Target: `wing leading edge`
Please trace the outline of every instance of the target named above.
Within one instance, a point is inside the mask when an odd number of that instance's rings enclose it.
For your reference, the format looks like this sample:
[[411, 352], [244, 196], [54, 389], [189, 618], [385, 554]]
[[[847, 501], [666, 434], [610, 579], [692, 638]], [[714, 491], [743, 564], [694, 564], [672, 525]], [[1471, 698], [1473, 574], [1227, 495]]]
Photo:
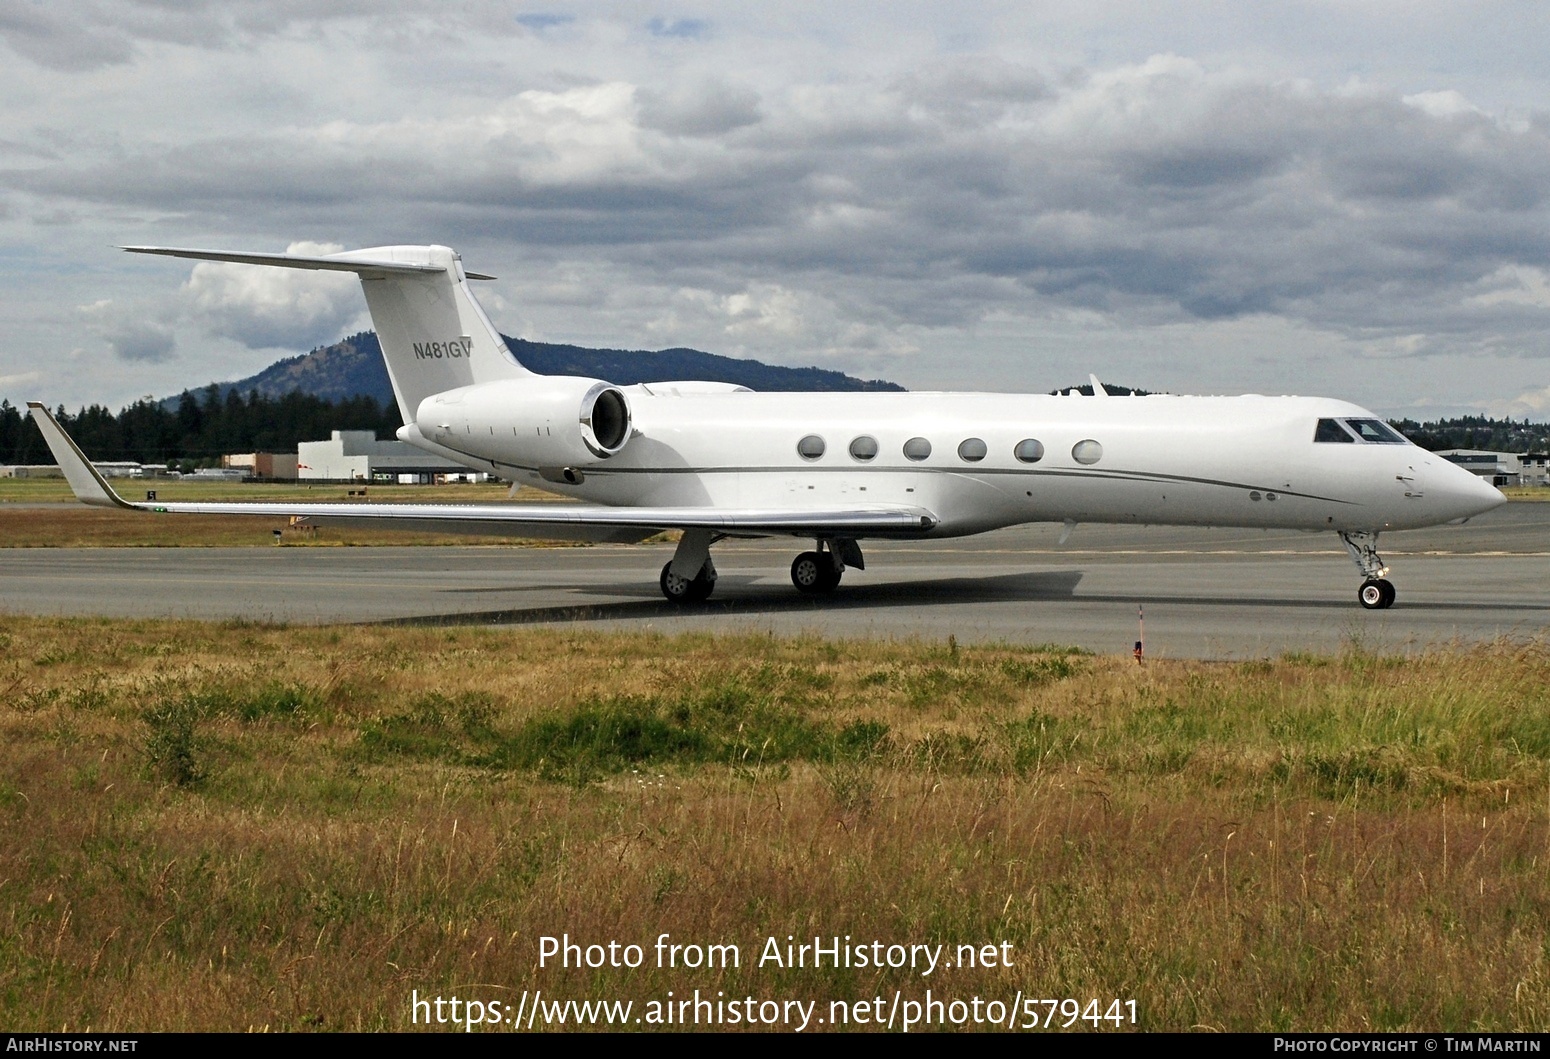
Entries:
[[396, 528], [452, 529], [457, 531], [575, 539], [580, 530], [621, 531], [626, 539], [671, 529], [702, 529], [729, 536], [912, 537], [930, 531], [940, 521], [929, 511], [920, 507], [875, 505], [830, 509], [607, 507], [595, 505], [542, 504], [469, 505], [439, 504], [129, 502], [118, 496], [42, 403], [28, 402], [31, 413], [78, 500], [89, 505], [161, 513], [294, 517]]

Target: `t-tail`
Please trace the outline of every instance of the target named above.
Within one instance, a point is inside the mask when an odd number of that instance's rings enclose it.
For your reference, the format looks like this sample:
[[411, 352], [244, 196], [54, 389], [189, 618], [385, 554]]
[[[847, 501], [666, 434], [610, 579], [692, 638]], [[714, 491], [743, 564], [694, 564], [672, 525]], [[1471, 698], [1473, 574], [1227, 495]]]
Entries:
[[470, 291], [467, 280], [494, 278], [464, 271], [459, 254], [446, 246], [379, 246], [325, 256], [259, 253], [241, 253], [162, 247], [122, 247], [131, 252], [222, 262], [356, 273], [360, 280], [404, 422], [414, 423], [421, 402], [428, 396], [468, 385], [517, 378], [531, 374], [516, 360]]

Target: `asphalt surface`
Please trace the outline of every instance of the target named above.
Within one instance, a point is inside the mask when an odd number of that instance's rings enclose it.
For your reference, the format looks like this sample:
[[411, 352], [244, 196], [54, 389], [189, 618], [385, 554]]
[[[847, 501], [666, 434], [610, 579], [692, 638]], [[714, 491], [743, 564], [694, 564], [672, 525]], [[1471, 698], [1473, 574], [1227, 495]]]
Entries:
[[712, 551], [721, 577], [709, 603], [686, 611], [663, 601], [656, 580], [672, 545], [529, 548], [437, 547], [182, 549], [0, 549], [0, 611], [12, 614], [151, 616], [317, 623], [391, 621], [565, 626], [662, 631], [813, 633], [825, 636], [1073, 644], [1102, 652], [1129, 652], [1138, 636], [1138, 607], [1144, 607], [1147, 655], [1155, 657], [1248, 658], [1299, 650], [1336, 651], [1354, 643], [1381, 650], [1412, 649], [1437, 643], [1550, 637], [1550, 502], [1517, 502], [1461, 525], [1389, 534], [1379, 541], [1399, 597], [1389, 611], [1364, 611], [1355, 600], [1360, 577], [1333, 534], [1080, 525], [1062, 547], [1059, 526], [1030, 526], [960, 540], [915, 544], [866, 542], [866, 571], [849, 570], [835, 595], [820, 599], [798, 595], [789, 582], [789, 561], [812, 543], [788, 539], [721, 543]]

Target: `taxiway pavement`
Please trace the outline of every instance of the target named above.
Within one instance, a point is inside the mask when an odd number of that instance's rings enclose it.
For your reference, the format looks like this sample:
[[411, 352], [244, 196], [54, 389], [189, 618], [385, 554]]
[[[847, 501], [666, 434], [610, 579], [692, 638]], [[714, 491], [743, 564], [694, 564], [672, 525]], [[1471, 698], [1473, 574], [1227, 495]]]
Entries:
[[847, 572], [842, 588], [826, 599], [798, 595], [789, 583], [789, 561], [809, 543], [790, 539], [720, 543], [713, 552], [720, 576], [714, 597], [703, 607], [680, 610], [658, 594], [657, 573], [671, 555], [671, 545], [530, 548], [468, 547], [291, 547], [228, 549], [0, 549], [0, 610], [13, 614], [150, 616], [316, 623], [392, 621], [564, 626], [661, 631], [810, 633], [826, 636], [1072, 644], [1103, 652], [1129, 652], [1138, 634], [1137, 609], [1144, 606], [1147, 653], [1153, 657], [1260, 658], [1297, 650], [1336, 651], [1354, 643], [1388, 651], [1450, 642], [1550, 636], [1550, 502], [1517, 502], [1462, 525], [1385, 535], [1380, 541], [1399, 599], [1387, 612], [1362, 611], [1355, 599], [1359, 577], [1333, 534], [1079, 525], [1065, 546], [1058, 545], [1059, 525], [1022, 527], [955, 541], [866, 544], [867, 570]]

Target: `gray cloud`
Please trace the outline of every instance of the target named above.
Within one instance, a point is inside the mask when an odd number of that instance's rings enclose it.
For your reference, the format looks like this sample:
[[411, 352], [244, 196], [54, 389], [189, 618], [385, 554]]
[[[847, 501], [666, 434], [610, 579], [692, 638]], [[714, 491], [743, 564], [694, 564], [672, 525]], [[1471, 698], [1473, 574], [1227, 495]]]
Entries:
[[0, 0], [0, 37], [19, 55], [45, 67], [66, 71], [84, 71], [131, 62], [145, 44], [172, 44], [214, 50], [249, 45], [300, 29], [316, 31], [322, 27], [351, 21], [365, 23], [372, 33], [392, 39], [408, 31], [419, 41], [450, 29], [515, 33], [522, 17], [513, 20], [497, 0], [474, 0], [453, 6], [431, 0], [401, 0], [390, 7], [366, 0], [229, 0], [218, 2], [167, 3], [156, 0], [99, 0], [95, 2], [42, 4], [21, 0]]
[[706, 20], [694, 18], [668, 19], [658, 17], [650, 20], [645, 26], [653, 36], [692, 39], [704, 36], [709, 31], [709, 24]]
[[84, 70], [128, 62], [134, 52], [129, 35], [115, 29], [88, 26], [53, 5], [32, 4], [22, 0], [0, 0], [0, 35], [16, 53], [41, 65], [62, 70]]
[[[1093, 310], [1141, 320], [1220, 319], [1267, 312], [1350, 332], [1469, 330], [1483, 313], [1463, 311], [1468, 287], [1505, 266], [1550, 267], [1550, 213], [1539, 177], [1550, 163], [1550, 138], [1542, 121], [1509, 128], [1478, 112], [1438, 116], [1388, 94], [1330, 92], [1216, 76], [1187, 61], [1167, 58], [1058, 85], [1026, 71], [943, 68], [889, 83], [794, 91], [774, 101], [712, 82], [673, 94], [605, 85], [521, 95], [480, 119], [295, 130], [113, 159], [96, 166], [52, 165], [4, 174], [5, 182], [39, 196], [180, 212], [217, 231], [240, 217], [276, 230], [370, 230], [388, 209], [411, 229], [473, 243], [502, 238], [537, 248], [600, 246], [643, 267], [676, 273], [711, 264], [749, 276], [784, 273], [783, 283], [825, 291], [839, 274], [873, 315], [927, 326], [962, 325], [1016, 301]], [[951, 278], [960, 272], [1014, 285], [966, 286]], [[263, 328], [276, 341], [293, 333]]]
[[122, 323], [108, 330], [105, 336], [115, 355], [126, 361], [147, 362], [157, 362], [169, 359], [173, 356], [176, 344], [174, 333], [170, 328], [150, 321]]
[[[640, 334], [781, 358], [921, 357], [990, 328], [1038, 346], [1043, 332], [1087, 328], [1128, 341], [1162, 327], [1174, 334], [1299, 336], [1318, 348], [1463, 365], [1472, 357], [1547, 358], [1550, 296], [1550, 119], [1529, 105], [1493, 106], [1444, 79], [1386, 85], [1347, 72], [1366, 69], [1347, 54], [1337, 77], [1289, 75], [1340, 33], [1323, 32], [1301, 52], [1253, 51], [1224, 61], [1219, 36], [1199, 36], [1202, 60], [1146, 50], [1178, 34], [1144, 4], [1103, 3], [1092, 24], [1150, 26], [1126, 54], [1105, 35], [1060, 39], [1061, 20], [995, 4], [964, 21], [909, 4], [907, 12], [720, 4], [714, 24], [665, 14], [642, 30], [641, 15], [602, 4], [515, 13], [504, 3], [242, 1], [188, 6], [119, 0], [46, 7], [0, 0], [0, 31], [12, 49], [70, 77], [20, 66], [0, 135], [18, 148], [0, 162], [9, 236], [48, 260], [64, 238], [95, 268], [108, 242], [178, 242], [278, 249], [303, 234], [345, 245], [435, 241], [456, 245], [473, 265], [508, 277], [500, 288], [537, 329], [565, 324], [615, 344]], [[306, 292], [220, 289], [192, 279], [169, 329], [223, 336], [246, 347], [306, 348], [350, 324], [359, 296], [344, 288], [307, 303]], [[1298, 20], [1255, 23], [1255, 41], [1279, 46]], [[1418, 19], [1454, 27], [1451, 9], [1419, 0]], [[1169, 365], [1185, 375], [1216, 370], [1203, 361]]]
[[696, 86], [692, 91], [665, 93], [649, 89], [636, 92], [641, 126], [675, 135], [694, 136], [715, 136], [758, 123], [761, 119], [759, 94], [751, 89], [729, 86], [719, 81]]
[[531, 30], [539, 32], [575, 22], [574, 15], [560, 13], [524, 13], [516, 16], [516, 21]]

